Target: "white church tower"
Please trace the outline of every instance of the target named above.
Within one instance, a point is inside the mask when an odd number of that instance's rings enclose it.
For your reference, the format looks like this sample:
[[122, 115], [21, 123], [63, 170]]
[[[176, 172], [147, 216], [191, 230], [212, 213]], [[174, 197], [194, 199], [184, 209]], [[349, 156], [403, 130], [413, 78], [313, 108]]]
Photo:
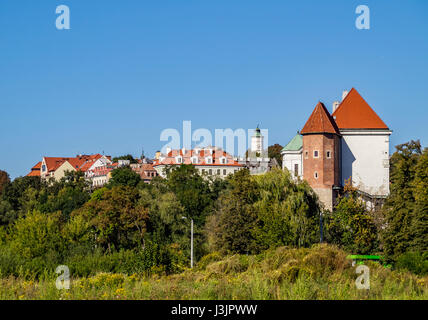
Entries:
[[262, 154], [264, 150], [263, 142], [263, 137], [260, 130], [258, 126], [257, 127], [254, 134], [251, 138], [251, 150], [250, 148], [251, 153], [255, 153], [258, 154], [259, 157], [263, 155]]

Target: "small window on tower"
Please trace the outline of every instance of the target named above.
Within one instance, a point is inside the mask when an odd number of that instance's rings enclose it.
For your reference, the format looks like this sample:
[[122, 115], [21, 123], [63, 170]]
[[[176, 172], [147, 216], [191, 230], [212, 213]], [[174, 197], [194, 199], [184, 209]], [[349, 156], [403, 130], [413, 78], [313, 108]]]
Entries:
[[314, 158], [318, 158], [319, 156], [319, 151], [318, 150], [314, 150], [313, 156]]
[[329, 160], [331, 157], [331, 151], [327, 151], [326, 155]]
[[308, 151], [305, 151], [305, 159], [308, 159]]
[[317, 179], [318, 179], [318, 172], [315, 172], [314, 174], [314, 178]]

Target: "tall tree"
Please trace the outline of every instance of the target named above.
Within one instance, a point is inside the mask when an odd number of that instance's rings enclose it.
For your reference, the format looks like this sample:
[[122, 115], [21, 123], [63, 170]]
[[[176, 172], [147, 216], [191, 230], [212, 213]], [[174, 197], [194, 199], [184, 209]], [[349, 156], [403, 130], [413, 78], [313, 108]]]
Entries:
[[390, 163], [390, 194], [386, 200], [383, 209], [386, 223], [386, 227], [383, 233], [383, 240], [385, 255], [391, 260], [395, 260], [403, 253], [411, 249], [411, 244], [413, 240], [411, 231], [415, 209], [414, 182], [416, 171], [416, 166], [421, 155], [421, 145], [419, 141], [413, 141], [396, 146], [396, 152], [391, 156]]
[[418, 162], [415, 169], [415, 178], [413, 183], [415, 203], [414, 207], [415, 211], [412, 222], [410, 227], [410, 231], [412, 239], [412, 249], [421, 253], [428, 252], [428, 148], [425, 148], [424, 152], [419, 158]]
[[216, 214], [210, 217], [208, 224], [208, 231], [213, 242], [213, 247], [217, 250], [236, 253], [247, 253], [256, 251], [255, 239], [253, 236], [253, 230], [257, 219], [257, 215], [253, 207], [254, 202], [258, 199], [258, 193], [257, 186], [249, 173], [248, 169], [243, 169], [228, 178], [229, 187], [219, 199], [219, 204]]

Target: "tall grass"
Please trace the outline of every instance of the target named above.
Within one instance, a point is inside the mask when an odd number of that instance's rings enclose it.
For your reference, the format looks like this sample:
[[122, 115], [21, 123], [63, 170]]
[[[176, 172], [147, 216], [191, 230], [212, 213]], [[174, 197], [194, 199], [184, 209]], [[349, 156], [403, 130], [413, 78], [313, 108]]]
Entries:
[[220, 299], [344, 299], [428, 299], [428, 277], [419, 277], [406, 271], [394, 271], [387, 269], [376, 263], [369, 263], [370, 273], [370, 290], [357, 290], [355, 283], [357, 276], [355, 269], [346, 258], [346, 254], [333, 246], [319, 245], [309, 249], [279, 248], [275, 250], [269, 250], [259, 255], [233, 255], [222, 258], [217, 254], [212, 254], [201, 261], [194, 270], [187, 270], [179, 274], [164, 276], [127, 275], [118, 273], [100, 273], [94, 276], [72, 279], [70, 290], [57, 290], [55, 286], [55, 275], [46, 275], [37, 281], [12, 276], [0, 278], [0, 299]]

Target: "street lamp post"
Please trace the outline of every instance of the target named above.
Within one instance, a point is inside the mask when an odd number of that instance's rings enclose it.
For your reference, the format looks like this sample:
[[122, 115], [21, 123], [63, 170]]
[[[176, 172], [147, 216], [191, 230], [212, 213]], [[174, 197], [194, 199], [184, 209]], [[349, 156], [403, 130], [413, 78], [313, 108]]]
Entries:
[[[190, 252], [191, 258], [191, 268], [193, 268], [193, 219], [191, 219], [191, 254]], [[186, 219], [188, 218], [183, 216], [183, 217], [181, 218]]]

